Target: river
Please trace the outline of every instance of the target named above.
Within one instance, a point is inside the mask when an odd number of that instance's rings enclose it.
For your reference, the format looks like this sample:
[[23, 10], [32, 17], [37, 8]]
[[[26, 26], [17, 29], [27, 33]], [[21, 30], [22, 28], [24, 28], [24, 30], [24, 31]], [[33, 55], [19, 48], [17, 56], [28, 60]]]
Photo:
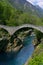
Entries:
[[[34, 36], [28, 36], [24, 39], [23, 43], [24, 43], [24, 46], [16, 56], [12, 54], [12, 56], [13, 58], [11, 60], [8, 58], [8, 56], [6, 56], [6, 54], [3, 54], [4, 53], [0, 54], [0, 65], [24, 65], [29, 58], [31, 56], [34, 50], [34, 47], [32, 43], [32, 41], [34, 39]], [[1, 61], [2, 58], [4, 61]], [[4, 59], [5, 59], [5, 60]], [[6, 60], [7, 59], [7, 60]]]

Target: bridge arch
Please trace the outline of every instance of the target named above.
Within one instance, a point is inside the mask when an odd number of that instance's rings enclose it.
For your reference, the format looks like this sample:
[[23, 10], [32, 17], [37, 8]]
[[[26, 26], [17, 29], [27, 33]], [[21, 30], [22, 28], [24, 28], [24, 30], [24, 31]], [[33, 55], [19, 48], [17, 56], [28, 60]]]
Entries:
[[6, 29], [2, 28], [0, 28], [1, 29], [4, 31], [8, 33], [8, 31]]
[[32, 31], [33, 33], [35, 29], [36, 30], [37, 30], [42, 33], [43, 33], [43, 30], [42, 32], [41, 28], [33, 26], [34, 25], [30, 26], [24, 26], [26, 25], [19, 27], [19, 25], [11, 37], [11, 39], [14, 38], [18, 37], [17, 36], [17, 32], [20, 31], [25, 31], [27, 30], [25, 29], [30, 30], [29, 33], [30, 35]]
[[18, 30], [25, 27], [31, 28], [41, 31], [43, 34], [43, 26], [38, 26], [30, 24], [23, 24], [25, 25], [17, 26], [10, 26], [0, 25], [0, 28], [3, 28], [7, 30], [8, 31], [10, 35], [12, 35]]
[[42, 31], [40, 26], [40, 28], [33, 26], [23, 26], [19, 27], [19, 25], [15, 31], [14, 31], [13, 35], [17, 35], [15, 34], [19, 31], [23, 31], [21, 30], [25, 31], [30, 29], [33, 30], [37, 30], [43, 33], [43, 29]]
[[28, 30], [32, 31], [34, 29], [30, 27], [25, 27], [21, 28], [17, 30], [12, 34], [15, 35], [19, 34], [19, 32], [30, 31]]
[[9, 32], [5, 29], [4, 28], [0, 28], [0, 37], [7, 36], [9, 35], [10, 36]]

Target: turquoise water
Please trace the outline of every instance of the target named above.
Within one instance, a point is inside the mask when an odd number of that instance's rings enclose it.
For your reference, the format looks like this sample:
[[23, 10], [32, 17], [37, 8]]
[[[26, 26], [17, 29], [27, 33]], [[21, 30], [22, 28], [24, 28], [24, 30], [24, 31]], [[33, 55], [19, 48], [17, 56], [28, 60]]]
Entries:
[[[0, 65], [23, 65], [28, 59], [32, 54], [34, 50], [34, 45], [33, 47], [32, 40], [35, 38], [32, 36], [28, 36], [24, 39], [23, 44], [24, 42], [24, 46], [18, 54], [16, 55], [12, 53], [12, 54], [8, 56], [4, 53], [3, 55], [3, 53], [1, 54], [0, 55]], [[9, 59], [10, 57], [11, 55], [11, 59]], [[2, 58], [4, 61], [1, 60]]]

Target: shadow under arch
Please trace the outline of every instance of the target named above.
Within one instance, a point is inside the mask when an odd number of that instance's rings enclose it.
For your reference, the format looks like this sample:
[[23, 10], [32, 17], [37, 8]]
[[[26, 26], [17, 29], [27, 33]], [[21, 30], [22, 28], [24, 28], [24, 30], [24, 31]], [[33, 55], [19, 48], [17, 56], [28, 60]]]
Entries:
[[15, 32], [11, 37], [10, 41], [11, 39], [12, 41], [10, 42], [13, 42], [14, 38], [17, 38], [18, 34], [22, 32], [29, 31], [30, 30], [29, 36], [34, 29], [30, 27], [24, 27], [22, 28], [21, 28], [16, 31]]
[[9, 32], [5, 29], [4, 28], [0, 28], [0, 38], [2, 34], [2, 36], [7, 36], [5, 35], [10, 36]]
[[16, 31], [15, 30], [15, 34], [14, 32], [13, 35], [17, 35], [17, 33], [27, 31], [31, 29], [33, 30], [33, 28], [29, 27], [25, 27], [21, 28]]
[[0, 28], [0, 54], [1, 52], [5, 52], [5, 51], [9, 42], [10, 35], [8, 31], [6, 29], [2, 28]]
[[34, 30], [36, 30], [42, 33], [43, 34], [40, 30], [30, 27], [24, 27], [22, 28], [21, 28], [16, 31], [15, 32], [11, 37], [10, 41], [11, 40], [12, 43], [15, 37], [16, 38], [18, 37], [16, 36], [20, 33], [18, 32], [22, 32], [23, 30], [23, 32], [29, 30], [30, 30], [29, 33], [30, 36], [33, 31], [34, 33]]

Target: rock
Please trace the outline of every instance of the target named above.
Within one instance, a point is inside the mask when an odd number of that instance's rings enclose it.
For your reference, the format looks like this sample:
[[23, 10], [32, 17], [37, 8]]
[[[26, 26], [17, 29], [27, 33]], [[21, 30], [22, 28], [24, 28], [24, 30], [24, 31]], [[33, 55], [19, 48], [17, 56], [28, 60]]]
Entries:
[[21, 45], [14, 48], [12, 48], [12, 51], [16, 53], [23, 47], [22, 43]]
[[36, 37], [33, 41], [33, 44], [34, 46], [37, 45], [37, 41]]
[[22, 42], [19, 38], [15, 38], [13, 42], [14, 43], [9, 43], [6, 49], [6, 52], [12, 52], [16, 53], [23, 47], [23, 43]]

